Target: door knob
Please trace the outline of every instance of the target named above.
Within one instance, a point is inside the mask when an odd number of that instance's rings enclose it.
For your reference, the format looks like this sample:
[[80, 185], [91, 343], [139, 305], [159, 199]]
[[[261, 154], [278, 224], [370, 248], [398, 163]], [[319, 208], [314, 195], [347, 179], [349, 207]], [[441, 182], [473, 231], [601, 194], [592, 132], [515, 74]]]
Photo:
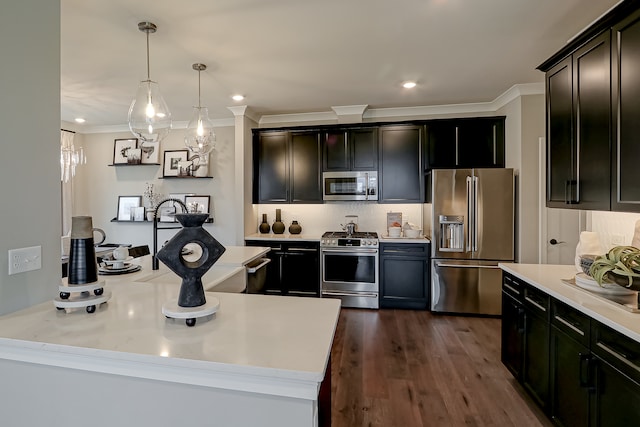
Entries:
[[549, 243], [552, 245], [560, 244], [565, 243], [567, 242], [562, 241], [558, 241], [554, 238], [553, 238], [551, 239], [550, 239]]

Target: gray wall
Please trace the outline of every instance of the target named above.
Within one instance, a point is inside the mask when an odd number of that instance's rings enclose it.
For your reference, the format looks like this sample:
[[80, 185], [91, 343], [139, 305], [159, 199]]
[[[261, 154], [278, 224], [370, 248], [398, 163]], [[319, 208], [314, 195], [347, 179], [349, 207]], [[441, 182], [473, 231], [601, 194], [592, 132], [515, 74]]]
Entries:
[[[0, 315], [50, 299], [56, 294], [60, 273], [60, 168], [59, 164], [60, 126], [60, 0], [23, 0], [4, 2], [0, 16], [0, 56], [2, 60], [2, 77], [0, 81], [0, 122], [2, 129], [2, 155], [0, 159], [0, 177], [3, 201], [0, 228]], [[35, 271], [9, 276], [7, 250], [30, 246], [42, 246], [42, 269]]]

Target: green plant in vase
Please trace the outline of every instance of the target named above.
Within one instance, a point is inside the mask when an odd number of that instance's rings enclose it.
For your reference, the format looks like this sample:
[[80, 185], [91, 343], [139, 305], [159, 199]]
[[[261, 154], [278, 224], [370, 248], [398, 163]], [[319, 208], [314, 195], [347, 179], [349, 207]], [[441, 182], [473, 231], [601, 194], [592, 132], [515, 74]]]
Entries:
[[594, 261], [589, 270], [589, 275], [593, 277], [600, 286], [604, 283], [615, 283], [626, 288], [636, 290], [640, 290], [640, 249], [630, 246], [618, 246], [611, 249], [606, 255], [597, 257]]

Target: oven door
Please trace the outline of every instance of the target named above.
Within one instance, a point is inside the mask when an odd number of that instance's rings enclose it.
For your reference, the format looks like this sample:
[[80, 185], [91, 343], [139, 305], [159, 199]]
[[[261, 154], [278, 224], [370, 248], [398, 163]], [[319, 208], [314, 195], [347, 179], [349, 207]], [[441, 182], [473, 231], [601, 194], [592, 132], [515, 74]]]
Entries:
[[377, 299], [378, 287], [378, 249], [360, 248], [356, 249], [352, 248], [323, 248], [321, 251], [321, 261], [322, 289], [323, 293], [335, 291], [336, 292], [358, 292], [375, 294]]

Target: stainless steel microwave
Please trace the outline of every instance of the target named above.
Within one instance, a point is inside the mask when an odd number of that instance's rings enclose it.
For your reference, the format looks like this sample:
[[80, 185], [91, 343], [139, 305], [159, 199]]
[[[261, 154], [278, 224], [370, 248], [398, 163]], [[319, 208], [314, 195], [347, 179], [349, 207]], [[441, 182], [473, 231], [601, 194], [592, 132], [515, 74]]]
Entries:
[[323, 172], [323, 200], [328, 201], [378, 201], [378, 186], [377, 171], [350, 171], [348, 172]]

